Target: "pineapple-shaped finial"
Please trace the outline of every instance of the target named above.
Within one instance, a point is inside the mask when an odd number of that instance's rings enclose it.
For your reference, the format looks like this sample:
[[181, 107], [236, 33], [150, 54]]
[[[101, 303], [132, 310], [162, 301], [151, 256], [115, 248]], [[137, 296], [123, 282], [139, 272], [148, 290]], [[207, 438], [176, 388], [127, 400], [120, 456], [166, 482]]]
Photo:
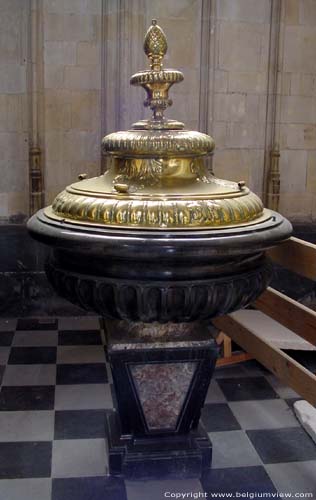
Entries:
[[[154, 19], [145, 36], [144, 43], [144, 50], [150, 61], [150, 68], [139, 72], [133, 75], [130, 80], [131, 85], [139, 85], [143, 87], [147, 93], [147, 97], [143, 104], [151, 108], [153, 112], [152, 122], [150, 126], [160, 127], [169, 126], [164, 116], [164, 110], [173, 103], [168, 95], [169, 89], [174, 83], [182, 82], [183, 78], [183, 74], [179, 71], [172, 69], [165, 69], [162, 64], [162, 60], [168, 49], [166, 35], [155, 19]], [[177, 121], [177, 126], [183, 128], [183, 124]], [[176, 126], [174, 120], [172, 126]]]
[[147, 32], [145, 36], [144, 43], [144, 50], [151, 62], [151, 69], [157, 71], [158, 71], [163, 67], [161, 62], [167, 51], [168, 46], [166, 36], [165, 34], [154, 18], [152, 23]]

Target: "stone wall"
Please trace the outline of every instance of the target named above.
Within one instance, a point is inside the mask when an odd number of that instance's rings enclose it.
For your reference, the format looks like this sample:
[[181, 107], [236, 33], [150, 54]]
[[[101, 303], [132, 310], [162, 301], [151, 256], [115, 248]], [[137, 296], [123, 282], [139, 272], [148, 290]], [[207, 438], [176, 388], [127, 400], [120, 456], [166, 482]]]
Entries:
[[130, 88], [128, 81], [131, 74], [147, 64], [142, 49], [142, 38], [153, 17], [157, 18], [167, 35], [170, 49], [164, 65], [178, 68], [184, 72], [185, 82], [174, 86], [171, 95], [175, 103], [166, 115], [185, 121], [189, 127], [213, 134], [217, 145], [213, 163], [214, 173], [225, 178], [246, 181], [251, 188], [267, 200], [271, 150], [280, 147], [280, 212], [294, 220], [316, 221], [316, 65], [314, 56], [316, 48], [316, 0], [26, 0], [0, 0], [1, 69], [0, 74], [0, 142], [1, 148], [0, 219], [28, 216], [29, 204], [28, 181], [28, 146], [40, 146], [42, 153], [41, 163], [45, 188], [45, 203], [49, 203], [56, 194], [80, 174], [97, 175], [106, 166], [101, 164], [100, 141], [102, 134], [129, 127], [132, 122], [149, 114], [141, 107], [144, 96], [141, 89]]
[[45, 134], [45, 181], [46, 203], [50, 203], [55, 196], [66, 185], [74, 181], [80, 173], [86, 173], [91, 176], [100, 174], [101, 106], [101, 0], [43, 0], [44, 46], [44, 54]]
[[216, 23], [216, 41], [214, 98], [213, 121], [213, 133], [217, 146], [214, 162], [214, 170], [217, 175], [237, 181], [244, 180], [252, 190], [262, 195], [267, 95], [269, 41], [271, 2], [267, 0], [221, 0], [217, 2]]
[[316, 61], [315, 57], [316, 41], [316, 2], [312, 0], [286, 0], [285, 5], [284, 50], [282, 99], [281, 97], [280, 137], [281, 155], [280, 159], [281, 183], [280, 211], [289, 215], [293, 218], [303, 218], [316, 220]]
[[27, 49], [28, 3], [22, 0], [1, 0], [0, 5], [0, 136], [0, 217], [6, 219], [13, 216], [17, 221], [27, 213], [28, 205], [28, 117], [26, 104], [27, 90]]

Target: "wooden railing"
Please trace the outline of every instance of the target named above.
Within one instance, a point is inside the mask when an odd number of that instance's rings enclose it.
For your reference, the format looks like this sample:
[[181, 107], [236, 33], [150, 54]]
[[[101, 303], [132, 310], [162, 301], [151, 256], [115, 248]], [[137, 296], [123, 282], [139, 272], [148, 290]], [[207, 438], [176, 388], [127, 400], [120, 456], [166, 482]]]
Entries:
[[[305, 399], [315, 406], [316, 402], [316, 376], [273, 344], [265, 340], [252, 329], [247, 328], [232, 315], [220, 317], [213, 319], [214, 325], [228, 336], [250, 355], [256, 359], [285, 383], [292, 388]], [[312, 344], [316, 346], [316, 312], [272, 288], [268, 288], [256, 301], [255, 307]], [[310, 279], [316, 280], [316, 245], [291, 237], [288, 241], [270, 250], [267, 254], [273, 261], [294, 272]]]

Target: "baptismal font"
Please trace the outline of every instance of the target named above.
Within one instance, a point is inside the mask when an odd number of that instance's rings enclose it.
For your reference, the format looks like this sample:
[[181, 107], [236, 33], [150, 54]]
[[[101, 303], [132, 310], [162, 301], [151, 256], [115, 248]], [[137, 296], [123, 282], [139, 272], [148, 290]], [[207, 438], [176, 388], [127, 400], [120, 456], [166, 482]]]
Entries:
[[180, 71], [163, 68], [163, 58], [167, 50], [166, 36], [154, 19], [145, 37], [144, 49], [151, 67], [132, 75], [130, 83], [144, 88], [147, 94], [144, 103], [152, 112], [152, 118], [135, 122], [130, 130], [112, 133], [103, 138], [102, 149], [108, 158], [108, 170], [99, 177], [81, 180], [69, 186], [56, 197], [52, 205], [36, 213], [28, 222], [28, 228], [33, 237], [51, 247], [46, 269], [48, 278], [58, 293], [72, 302], [104, 318], [107, 337], [107, 355], [111, 368], [117, 403], [116, 409], [107, 413], [105, 428], [108, 446], [110, 474], [127, 477], [198, 476], [211, 466], [212, 445], [199, 419], [216, 361], [218, 348], [213, 338], [212, 318], [245, 307], [255, 300], [269, 284], [272, 274], [271, 265], [265, 256], [265, 250], [288, 238], [291, 233], [291, 224], [279, 214], [264, 208], [260, 199], [241, 181], [237, 183], [216, 178], [207, 168], [205, 159], [214, 153], [214, 140], [209, 136], [199, 132], [186, 130], [183, 123], [165, 118], [164, 110], [173, 103], [168, 94], [170, 87], [184, 79]]

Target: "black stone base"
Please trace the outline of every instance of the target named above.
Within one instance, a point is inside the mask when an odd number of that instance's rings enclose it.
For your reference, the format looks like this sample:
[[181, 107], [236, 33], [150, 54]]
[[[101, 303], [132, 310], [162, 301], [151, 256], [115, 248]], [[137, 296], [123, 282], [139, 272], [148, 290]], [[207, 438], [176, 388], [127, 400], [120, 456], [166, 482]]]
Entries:
[[114, 476], [122, 476], [126, 479], [157, 479], [166, 478], [170, 479], [199, 477], [210, 468], [212, 456], [212, 446], [208, 436], [201, 422], [197, 429], [191, 430], [188, 434], [172, 436], [151, 436], [140, 438], [136, 438], [129, 435], [121, 435], [120, 422], [116, 411], [107, 412], [106, 423], [106, 433], [108, 441], [109, 473]]

